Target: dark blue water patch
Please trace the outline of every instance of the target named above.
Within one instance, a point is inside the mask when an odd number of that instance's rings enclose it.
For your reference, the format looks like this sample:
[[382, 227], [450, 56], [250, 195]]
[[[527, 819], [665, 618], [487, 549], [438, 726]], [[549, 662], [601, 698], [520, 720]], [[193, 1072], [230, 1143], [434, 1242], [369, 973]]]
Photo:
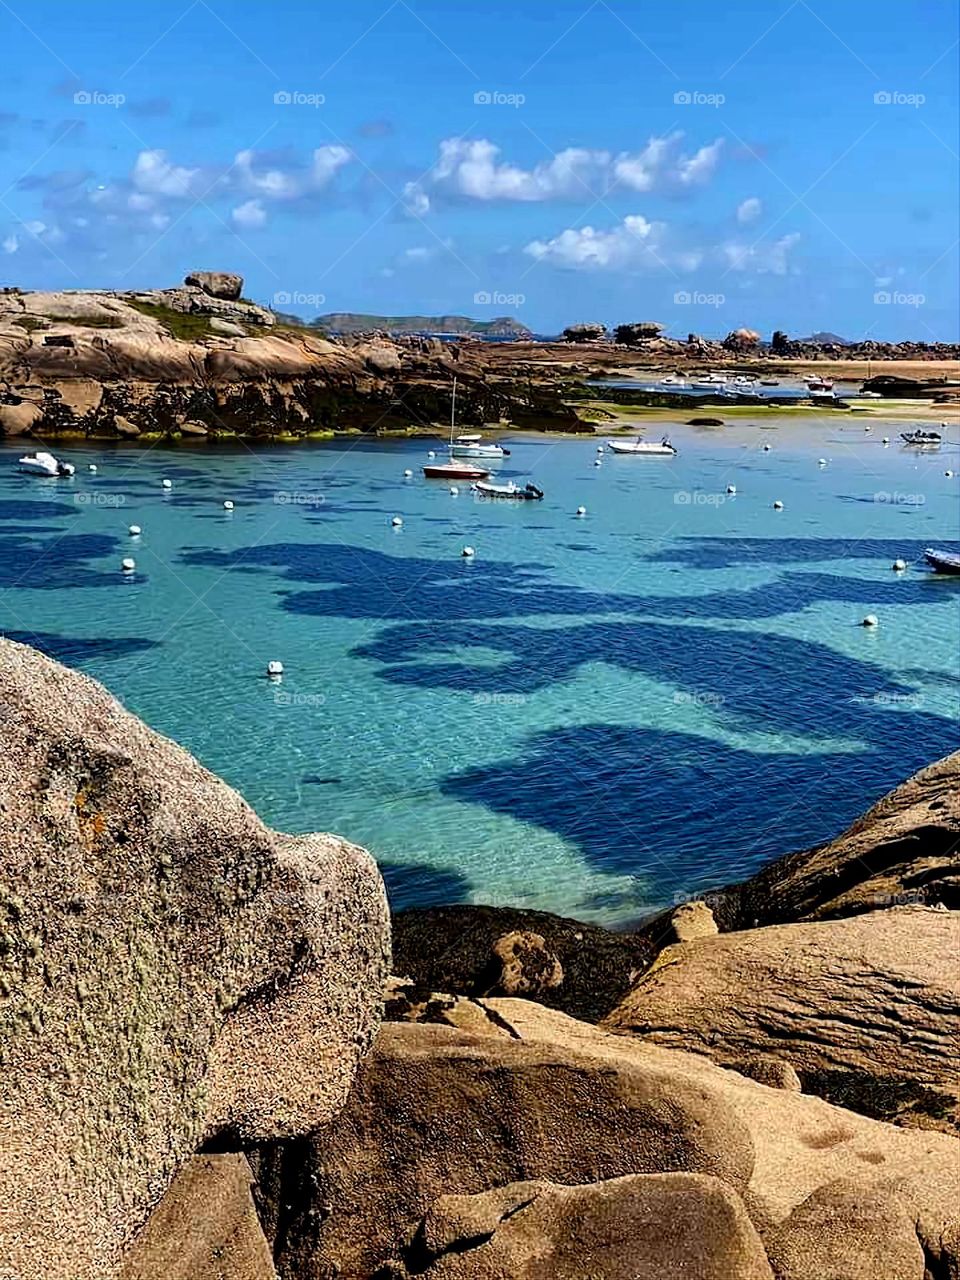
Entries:
[[599, 724], [560, 729], [534, 736], [524, 756], [447, 778], [443, 793], [554, 832], [578, 848], [591, 864], [607, 873], [640, 876], [655, 901], [668, 900], [677, 884], [728, 882], [742, 877], [760, 864], [793, 849], [830, 839], [903, 777], [953, 748], [956, 734], [952, 724], [932, 717], [899, 712], [895, 724], [882, 731], [859, 754], [759, 754], [712, 742], [706, 751], [703, 739], [690, 734]]
[[[550, 629], [477, 623], [471, 626], [393, 626], [354, 650], [353, 655], [383, 663], [378, 677], [394, 685], [530, 698], [543, 690], [574, 678], [583, 667], [599, 660], [668, 685], [674, 692], [665, 695], [682, 715], [683, 703], [709, 707], [734, 730], [799, 735], [811, 742], [838, 737], [867, 741], [892, 724], [888, 708], [892, 697], [907, 697], [912, 689], [891, 678], [882, 668], [805, 639], [753, 632], [726, 631], [648, 622], [595, 622], [584, 625]], [[505, 655], [505, 663], [438, 662], [451, 648], [491, 650]]]
[[13, 521], [19, 524], [25, 524], [38, 520], [55, 520], [78, 515], [78, 507], [72, 504], [30, 499], [0, 499], [0, 521]]
[[411, 906], [416, 907], [450, 904], [467, 901], [471, 886], [469, 881], [455, 868], [438, 868], [424, 864], [406, 864], [377, 862], [384, 881], [390, 906], [395, 911]]
[[99, 587], [115, 583], [120, 577], [118, 572], [109, 573], [89, 567], [88, 563], [116, 553], [119, 544], [117, 538], [105, 535], [63, 535], [40, 540], [25, 534], [0, 534], [0, 590], [14, 587], [55, 590], [77, 587], [82, 588]]
[[697, 569], [724, 569], [746, 564], [779, 565], [789, 562], [865, 559], [891, 560], [912, 555], [921, 557], [926, 543], [897, 540], [864, 538], [702, 538], [679, 538], [668, 547], [659, 549], [646, 558], [656, 562], [679, 562]]
[[305, 775], [302, 779], [302, 783], [308, 785], [338, 785], [342, 784], [343, 779], [339, 777], [325, 777], [313, 775]]
[[[325, 584], [323, 592], [300, 591], [286, 596], [283, 608], [292, 613], [315, 616], [387, 620], [401, 610], [409, 620], [503, 618], [535, 614], [565, 616], [622, 613], [693, 619], [753, 619], [789, 613], [817, 601], [837, 601], [861, 605], [938, 603], [942, 596], [929, 590], [928, 574], [878, 582], [821, 573], [786, 573], [774, 582], [733, 591], [695, 596], [662, 596], [596, 592], [545, 580], [549, 566], [512, 564], [479, 558], [465, 562], [459, 557], [434, 559], [394, 556], [368, 548], [341, 544], [285, 543], [221, 551], [211, 549], [183, 553], [185, 564], [231, 570], [272, 570], [285, 580]], [[654, 553], [649, 559], [692, 558], [698, 567], [726, 567], [733, 556], [733, 563], [777, 563], [798, 558], [800, 548], [811, 548], [801, 558], [820, 558], [825, 540], [792, 540], [782, 556], [772, 540], [704, 541], [699, 545]], [[905, 552], [903, 542], [874, 544], [863, 554], [875, 554], [878, 544], [888, 559]], [[867, 546], [843, 540], [843, 548]]]
[[96, 664], [103, 660], [113, 660], [145, 652], [160, 646], [162, 641], [139, 637], [84, 638], [46, 632], [16, 631], [7, 630], [2, 633], [5, 638], [33, 647], [48, 656], [68, 666], [81, 668], [90, 663]]

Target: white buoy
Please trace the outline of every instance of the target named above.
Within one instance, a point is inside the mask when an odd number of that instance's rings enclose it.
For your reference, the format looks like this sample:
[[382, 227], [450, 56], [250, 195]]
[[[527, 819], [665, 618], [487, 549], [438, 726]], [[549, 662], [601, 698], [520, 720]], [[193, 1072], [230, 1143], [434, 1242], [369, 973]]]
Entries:
[[403, 473], [404, 478], [411, 478], [413, 474], [412, 470], [406, 469]]
[[882, 444], [887, 445], [890, 443], [889, 437], [885, 436], [883, 437], [882, 438]]
[[824, 458], [818, 458], [818, 466], [823, 467], [827, 465], [827, 460]]
[[436, 455], [435, 451], [432, 450], [428, 452], [428, 459], [435, 459]]
[[599, 454], [603, 454], [604, 452], [604, 446], [602, 445], [598, 445], [595, 451]]
[[862, 621], [861, 625], [868, 628], [878, 626], [878, 619], [875, 615], [871, 614], [865, 616]]
[[163, 489], [172, 489], [172, 481], [168, 479], [164, 479], [160, 482]]
[[585, 516], [587, 514], [585, 506], [580, 505], [576, 511], [576, 515], [579, 517]]
[[595, 460], [594, 465], [596, 467], [601, 467], [602, 465], [602, 461], [599, 457]]
[[398, 516], [393, 516], [391, 523], [393, 527], [400, 527], [404, 524], [402, 518]]
[[98, 469], [96, 464], [88, 464], [88, 471], [91, 473], [96, 473]]
[[764, 443], [761, 449], [765, 452], [770, 451], [770, 446], [768, 443]]
[[234, 511], [234, 505], [233, 501], [229, 500], [225, 500], [223, 503], [223, 509], [227, 511]]
[[944, 476], [949, 479], [949, 478], [953, 478], [954, 472], [949, 469], [944, 472]]
[[461, 553], [463, 557], [467, 558], [471, 558], [475, 556], [475, 549], [471, 546], [465, 546]]
[[126, 573], [131, 573], [135, 571], [136, 566], [135, 561], [131, 558], [125, 558], [122, 560], [121, 567], [122, 571]]
[[140, 526], [134, 524], [129, 526], [128, 530], [128, 534], [132, 537], [139, 537], [142, 531]]
[[453, 496], [458, 496], [459, 492], [459, 488], [456, 486], [450, 486], [449, 493]]
[[782, 510], [784, 506], [783, 502], [779, 500], [775, 500], [773, 504], [773, 510]]
[[270, 660], [267, 665], [267, 676], [275, 678], [282, 677], [284, 670], [282, 662], [275, 660]]
[[869, 425], [865, 425], [864, 427], [864, 431], [869, 433], [872, 429], [873, 428]]
[[731, 495], [735, 495], [737, 491], [735, 485], [728, 485], [726, 489], [727, 494]]
[[892, 567], [893, 570], [899, 572], [906, 569], [906, 562], [902, 559], [898, 558], [893, 562]]

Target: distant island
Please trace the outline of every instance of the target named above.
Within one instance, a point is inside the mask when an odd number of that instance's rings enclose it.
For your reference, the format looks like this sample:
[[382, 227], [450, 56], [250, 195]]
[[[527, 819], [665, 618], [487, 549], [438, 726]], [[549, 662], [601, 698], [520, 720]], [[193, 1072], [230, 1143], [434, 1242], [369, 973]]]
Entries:
[[529, 339], [534, 336], [528, 328], [512, 317], [498, 317], [485, 321], [459, 315], [427, 316], [420, 315], [402, 316], [387, 316], [358, 313], [327, 313], [309, 322], [310, 326], [330, 333], [345, 334], [380, 331], [392, 334], [450, 334]]

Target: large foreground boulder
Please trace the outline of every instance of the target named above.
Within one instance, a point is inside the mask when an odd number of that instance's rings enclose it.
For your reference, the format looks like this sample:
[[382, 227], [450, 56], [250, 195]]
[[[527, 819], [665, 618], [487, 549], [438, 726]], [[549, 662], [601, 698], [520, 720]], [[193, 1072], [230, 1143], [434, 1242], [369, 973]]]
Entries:
[[[910, 1222], [933, 1277], [952, 1277], [960, 1262], [956, 1235], [960, 1200], [960, 1142], [947, 1134], [904, 1130], [857, 1115], [790, 1089], [768, 1087], [698, 1056], [608, 1032], [523, 999], [474, 1000], [489, 1016], [472, 1018], [470, 1033], [445, 1025], [385, 1025], [339, 1117], [304, 1141], [261, 1144], [251, 1159], [258, 1177], [262, 1219], [282, 1280], [351, 1280], [440, 1264], [444, 1251], [417, 1252], [439, 1197], [478, 1197], [477, 1210], [487, 1214], [498, 1190], [531, 1180], [574, 1187], [641, 1174], [688, 1174], [723, 1183], [727, 1208], [712, 1210], [700, 1228], [709, 1232], [711, 1222], [735, 1223], [738, 1196], [762, 1240], [795, 1268], [798, 1255], [814, 1256], [810, 1227], [817, 1211], [812, 1196], [842, 1181], [847, 1188], [817, 1245], [825, 1265], [809, 1278], [839, 1280], [824, 1267], [843, 1251], [836, 1237], [875, 1210], [869, 1267], [853, 1274], [860, 1280], [888, 1280], [876, 1243], [886, 1224]], [[559, 1208], [542, 1223], [545, 1251], [559, 1247]], [[675, 1240], [673, 1255], [664, 1254], [663, 1276], [701, 1273], [670, 1264], [689, 1256]], [[637, 1217], [635, 1234], [624, 1238], [642, 1258], [649, 1230]], [[571, 1275], [607, 1274], [580, 1261], [564, 1246]], [[521, 1255], [498, 1248], [486, 1256], [507, 1267]], [[586, 1191], [577, 1211], [584, 1223], [597, 1223]], [[716, 1206], [713, 1192], [696, 1203]], [[898, 1256], [912, 1256], [901, 1237]], [[456, 1249], [458, 1227], [447, 1235]], [[562, 1274], [545, 1267], [537, 1277]], [[910, 1280], [925, 1280], [922, 1267]]]
[[667, 948], [604, 1025], [638, 1034], [664, 1045], [705, 1053], [722, 1064], [734, 1066], [759, 1054], [781, 1059], [796, 1069], [804, 1088], [877, 1116], [911, 1123], [947, 1127], [955, 1123], [960, 1080], [960, 912], [907, 906], [842, 920], [768, 927], [697, 939]]
[[365, 852], [330, 836], [281, 836], [265, 826], [239, 796], [176, 745], [152, 732], [95, 683], [20, 645], [0, 639], [0, 1191], [0, 1272], [26, 1280], [101, 1280], [116, 1274], [122, 1252], [186, 1160], [205, 1142], [227, 1149], [273, 1136], [295, 1136], [329, 1120], [343, 1103], [358, 1063], [376, 1034], [388, 951], [386, 904], [378, 872]]
[[835, 840], [817, 848], [779, 858], [746, 882], [711, 897], [724, 929], [745, 929], [756, 925], [836, 918], [915, 903], [960, 909], [960, 751], [925, 768], [886, 795]]
[[304, 1143], [267, 1145], [253, 1162], [265, 1208], [263, 1219], [283, 1280], [321, 1280], [330, 1275], [366, 1277], [395, 1252], [440, 1193], [473, 1194], [513, 1182], [539, 1178], [574, 1185], [640, 1172], [690, 1172], [718, 1176], [734, 1190], [746, 1187], [753, 1167], [753, 1146], [741, 1121], [723, 1108], [716, 1089], [648, 1065], [638, 1070], [629, 1062], [604, 1061], [564, 1044], [526, 1044], [500, 1035], [492, 1021], [490, 1037], [439, 1025], [385, 1024], [340, 1116]]
[[665, 1277], [691, 1276], [699, 1280], [774, 1280], [761, 1242], [738, 1195], [719, 1179], [701, 1175], [675, 1174], [629, 1176], [583, 1186], [563, 1186], [546, 1182], [519, 1182], [475, 1196], [440, 1197], [422, 1221], [407, 1252], [410, 1268], [398, 1271], [399, 1276], [425, 1275], [431, 1280], [579, 1280], [593, 1275], [608, 1280], [661, 1280]]

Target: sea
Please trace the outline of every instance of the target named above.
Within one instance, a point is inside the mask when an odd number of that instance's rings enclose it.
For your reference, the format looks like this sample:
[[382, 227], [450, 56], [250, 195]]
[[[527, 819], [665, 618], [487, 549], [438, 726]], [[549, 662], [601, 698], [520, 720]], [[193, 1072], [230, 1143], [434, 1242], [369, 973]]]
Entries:
[[[443, 457], [442, 441], [353, 439], [311, 444], [62, 445], [56, 451], [78, 467], [72, 480], [21, 474], [16, 441], [0, 445], [0, 630], [102, 681], [127, 707], [237, 787], [268, 823], [286, 832], [333, 831], [368, 848], [380, 863], [395, 907], [467, 901], [538, 908], [623, 929], [654, 910], [748, 875], [771, 858], [830, 839], [902, 778], [957, 747], [960, 712], [960, 579], [932, 574], [921, 560], [925, 546], [960, 546], [960, 448], [955, 437], [930, 453], [901, 447], [899, 425], [825, 411], [778, 425], [760, 416], [717, 430], [670, 425], [676, 458], [616, 457], [596, 438], [508, 435], [500, 475], [543, 488], [543, 502], [495, 501], [421, 474], [430, 448]], [[267, 678], [268, 662], [283, 663], [282, 679]]]

